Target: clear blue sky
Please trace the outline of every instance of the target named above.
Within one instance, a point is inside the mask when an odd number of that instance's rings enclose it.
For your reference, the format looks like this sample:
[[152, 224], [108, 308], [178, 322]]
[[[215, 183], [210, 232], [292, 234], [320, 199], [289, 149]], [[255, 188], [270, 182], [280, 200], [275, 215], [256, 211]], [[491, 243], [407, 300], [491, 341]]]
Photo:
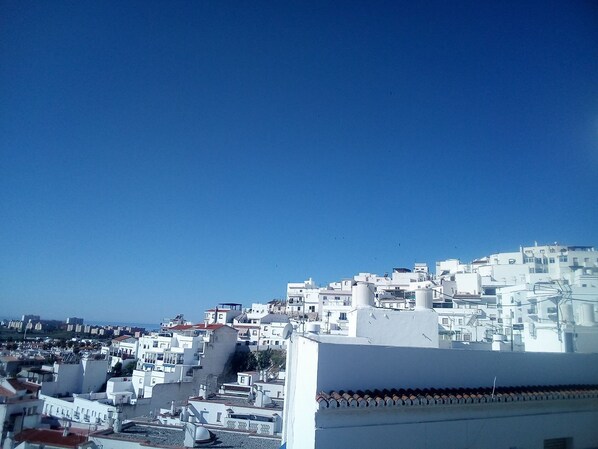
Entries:
[[266, 301], [284, 295], [287, 282], [312, 277], [321, 284], [366, 271], [381, 273], [402, 266], [448, 258], [470, 259], [535, 241], [594, 245], [598, 244], [598, 7], [594, 1], [470, 2], [224, 2], [220, 1], [128, 2], [32, 2], [0, 1], [0, 317], [34, 313], [50, 318], [81, 316], [87, 319], [150, 322], [179, 313], [200, 321], [203, 310], [220, 302]]

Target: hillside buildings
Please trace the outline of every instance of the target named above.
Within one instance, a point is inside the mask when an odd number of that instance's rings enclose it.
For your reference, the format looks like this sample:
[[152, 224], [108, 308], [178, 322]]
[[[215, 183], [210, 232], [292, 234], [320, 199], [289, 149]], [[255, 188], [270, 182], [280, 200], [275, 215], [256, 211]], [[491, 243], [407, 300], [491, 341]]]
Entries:
[[355, 308], [351, 289], [356, 283], [366, 282], [372, 286], [376, 305], [383, 308], [409, 310], [415, 308], [415, 292], [422, 288], [431, 289], [434, 309], [438, 312], [438, 322], [441, 339], [455, 347], [466, 345], [474, 346], [499, 341], [512, 350], [556, 352], [593, 352], [598, 346], [598, 328], [596, 317], [598, 306], [598, 252], [591, 246], [568, 246], [556, 244], [521, 247], [518, 251], [492, 254], [465, 265], [455, 258], [437, 262], [435, 275], [430, 273], [426, 264], [416, 263], [413, 269], [396, 268], [389, 274], [360, 273], [351, 278], [318, 287], [311, 278], [303, 283], [289, 283], [287, 289], [287, 314], [299, 324], [311, 321], [317, 322], [326, 334], [348, 335], [348, 313]]
[[322, 335], [315, 326], [304, 334], [297, 332], [290, 336], [287, 360], [286, 400], [283, 416], [283, 445], [289, 449], [341, 447], [422, 447], [431, 448], [462, 447], [591, 448], [598, 440], [598, 430], [593, 423], [598, 422], [598, 354], [560, 354], [442, 349], [424, 335], [431, 322], [436, 323], [436, 312], [430, 309], [432, 293], [423, 289], [416, 292], [416, 306], [413, 311], [384, 310], [373, 306], [373, 297], [364, 290], [371, 287], [358, 283], [352, 297], [358, 299], [355, 310], [349, 317], [351, 336]]
[[[9, 430], [38, 425], [40, 412], [65, 422], [84, 425], [94, 435], [89, 446], [136, 447], [149, 443], [135, 440], [135, 432], [147, 432], [159, 448], [159, 437], [173, 430], [172, 441], [191, 447], [202, 441], [225, 443], [229, 431], [242, 431], [265, 437], [270, 445], [281, 432], [287, 448], [389, 446], [403, 447], [590, 448], [598, 441], [592, 422], [598, 422], [598, 324], [598, 253], [591, 247], [553, 244], [522, 247], [515, 251], [492, 254], [465, 264], [456, 259], [438, 261], [433, 274], [425, 263], [417, 263], [411, 268], [398, 267], [385, 274], [361, 273], [320, 286], [312, 278], [287, 285], [287, 298], [263, 304], [255, 303], [245, 310], [239, 303], [221, 303], [205, 312], [202, 324], [193, 324], [180, 315], [164, 321], [159, 332], [115, 336], [99, 354], [66, 355], [54, 363], [27, 368], [28, 382], [0, 387], [0, 408], [5, 403], [10, 416], [3, 437], [6, 442]], [[224, 382], [222, 376], [234, 352], [268, 348], [288, 348], [286, 382], [269, 370], [238, 372], [236, 381]], [[12, 353], [4, 353], [0, 358], [2, 373], [18, 374], [23, 367]], [[31, 415], [7, 408], [15, 399], [32, 402]], [[106, 379], [106, 372], [118, 365], [134, 367], [131, 374]], [[171, 427], [155, 427], [123, 421], [139, 417]], [[35, 322], [30, 318], [20, 326], [21, 332], [34, 332]], [[67, 325], [82, 329], [83, 323], [75, 318]]]
[[39, 397], [40, 386], [34, 383], [23, 380], [0, 378], [0, 427], [1, 425], [0, 439], [3, 441], [8, 437], [28, 428], [34, 428], [40, 426], [43, 402]]

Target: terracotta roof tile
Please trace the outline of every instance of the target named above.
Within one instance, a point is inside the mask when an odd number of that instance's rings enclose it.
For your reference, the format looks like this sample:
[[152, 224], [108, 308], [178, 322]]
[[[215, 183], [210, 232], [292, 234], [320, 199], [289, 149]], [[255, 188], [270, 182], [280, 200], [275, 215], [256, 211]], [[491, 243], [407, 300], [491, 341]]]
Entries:
[[421, 405], [450, 404], [461, 404], [550, 400], [590, 398], [598, 398], [598, 385], [559, 385], [551, 386], [496, 387], [431, 389], [404, 389], [352, 391], [340, 391], [320, 392], [315, 396], [320, 409], [329, 408], [360, 407], [383, 407]]
[[87, 440], [86, 436], [69, 433], [67, 436], [63, 436], [62, 431], [57, 431], [46, 429], [27, 429], [14, 436], [15, 440], [20, 443], [24, 441], [34, 443], [54, 446], [68, 448], [75, 448]]
[[120, 341], [118, 342], [124, 341], [131, 338], [135, 338], [129, 335], [123, 335], [112, 339], [112, 341]]
[[12, 397], [15, 396], [15, 393], [1, 386], [0, 387], [0, 396], [8, 397]]

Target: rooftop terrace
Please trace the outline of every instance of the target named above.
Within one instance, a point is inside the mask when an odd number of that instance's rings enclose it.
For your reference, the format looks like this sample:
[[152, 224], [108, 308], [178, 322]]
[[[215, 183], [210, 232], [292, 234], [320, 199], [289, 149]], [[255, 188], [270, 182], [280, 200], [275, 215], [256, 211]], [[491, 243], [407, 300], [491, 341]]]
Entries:
[[[184, 448], [184, 431], [182, 427], [176, 426], [169, 426], [132, 422], [124, 425], [121, 432], [116, 433], [111, 430], [97, 432], [91, 436], [92, 439], [99, 438], [115, 439], [125, 441], [133, 441], [150, 447], [159, 448]], [[208, 443], [196, 445], [199, 447], [218, 447], [252, 449], [278, 449], [281, 443], [279, 439], [257, 436], [250, 433], [246, 433], [225, 431], [208, 426], [204, 426], [215, 436], [215, 440]]]

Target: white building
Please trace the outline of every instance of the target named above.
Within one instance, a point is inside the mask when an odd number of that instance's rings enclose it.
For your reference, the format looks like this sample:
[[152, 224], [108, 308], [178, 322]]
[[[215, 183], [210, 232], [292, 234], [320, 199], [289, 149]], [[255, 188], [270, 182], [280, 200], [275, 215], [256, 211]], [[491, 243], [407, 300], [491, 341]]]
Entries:
[[41, 393], [47, 396], [69, 396], [74, 393], [78, 394], [83, 393], [97, 392], [102, 388], [106, 381], [109, 362], [107, 358], [103, 355], [84, 355], [80, 357], [74, 354], [70, 353], [61, 360], [56, 362], [52, 365], [45, 365], [40, 370], [33, 369], [29, 370], [29, 376], [37, 381], [41, 384]]
[[206, 310], [204, 316], [204, 324], [208, 325], [211, 324], [232, 324], [235, 317], [239, 316], [243, 313], [242, 308], [242, 304], [234, 303], [221, 303], [223, 304], [218, 304], [216, 308]]
[[186, 419], [191, 422], [218, 427], [228, 430], [247, 431], [260, 435], [278, 435], [282, 430], [282, 412], [284, 404], [282, 390], [284, 386], [284, 380], [264, 378], [264, 373], [254, 372], [239, 372], [237, 376], [237, 382], [233, 384], [223, 384], [218, 394], [208, 394], [206, 389], [203, 385], [198, 396], [189, 399], [187, 407], [181, 415], [181, 419]]
[[110, 347], [102, 348], [102, 352], [107, 354], [110, 358], [110, 367], [114, 367], [117, 363], [121, 363], [123, 367], [131, 363], [136, 363], [139, 340], [136, 338], [129, 335], [124, 335], [112, 339]]
[[139, 343], [137, 369], [133, 371], [132, 381], [136, 398], [151, 397], [153, 386], [158, 384], [191, 381], [193, 377], [193, 370], [202, 369], [202, 376], [215, 375], [220, 375], [229, 358], [235, 350], [237, 339], [237, 331], [231, 327], [223, 324], [198, 324], [196, 325], [181, 325], [169, 328], [168, 332], [154, 333], [141, 337]]
[[99, 428], [109, 426], [111, 417], [116, 413], [117, 407], [108, 398], [106, 393], [79, 394], [75, 394], [71, 397], [63, 398], [56, 398], [44, 395], [39, 395], [43, 402], [43, 414], [71, 422], [86, 424], [89, 430], [96, 430]]
[[438, 311], [444, 337], [459, 341], [489, 342], [494, 336], [505, 339], [513, 346], [536, 352], [595, 352], [598, 345], [598, 326], [595, 321], [598, 308], [598, 253], [592, 246], [566, 246], [556, 244], [550, 245], [539, 245], [520, 247], [518, 251], [492, 254], [474, 261], [470, 264], [462, 264], [456, 259], [438, 262], [436, 282], [442, 284], [444, 301], [434, 304], [441, 307]]
[[318, 320], [319, 296], [319, 288], [313, 280], [314, 279], [310, 278], [308, 280], [298, 283], [287, 283], [287, 294], [286, 309], [285, 313], [291, 317], [298, 317], [308, 314], [312, 320]]
[[289, 322], [289, 317], [284, 314], [268, 314], [260, 319], [260, 326], [259, 341], [258, 345], [262, 347], [283, 347], [286, 343], [283, 337], [283, 331], [285, 327]]
[[36, 428], [40, 426], [43, 402], [39, 397], [40, 386], [34, 383], [15, 379], [0, 378], [0, 444], [3, 444], [8, 432], [16, 433], [28, 428]]
[[[431, 347], [425, 337], [417, 338], [416, 329], [426, 329], [430, 324], [430, 295], [420, 291], [416, 299], [416, 308], [413, 312], [389, 311], [372, 308], [364, 298], [372, 298], [363, 285], [361, 293], [354, 294], [358, 304], [355, 336], [341, 337], [312, 333], [290, 336], [287, 358], [287, 378], [283, 419], [283, 443], [289, 449], [342, 447], [349, 448], [374, 447], [425, 447], [430, 449], [451, 447], [520, 448], [573, 447], [586, 448], [595, 447], [598, 437], [598, 354], [559, 354], [454, 350]], [[399, 326], [392, 339], [374, 321], [389, 329], [397, 329], [391, 322], [402, 316], [411, 317], [411, 327]]]

